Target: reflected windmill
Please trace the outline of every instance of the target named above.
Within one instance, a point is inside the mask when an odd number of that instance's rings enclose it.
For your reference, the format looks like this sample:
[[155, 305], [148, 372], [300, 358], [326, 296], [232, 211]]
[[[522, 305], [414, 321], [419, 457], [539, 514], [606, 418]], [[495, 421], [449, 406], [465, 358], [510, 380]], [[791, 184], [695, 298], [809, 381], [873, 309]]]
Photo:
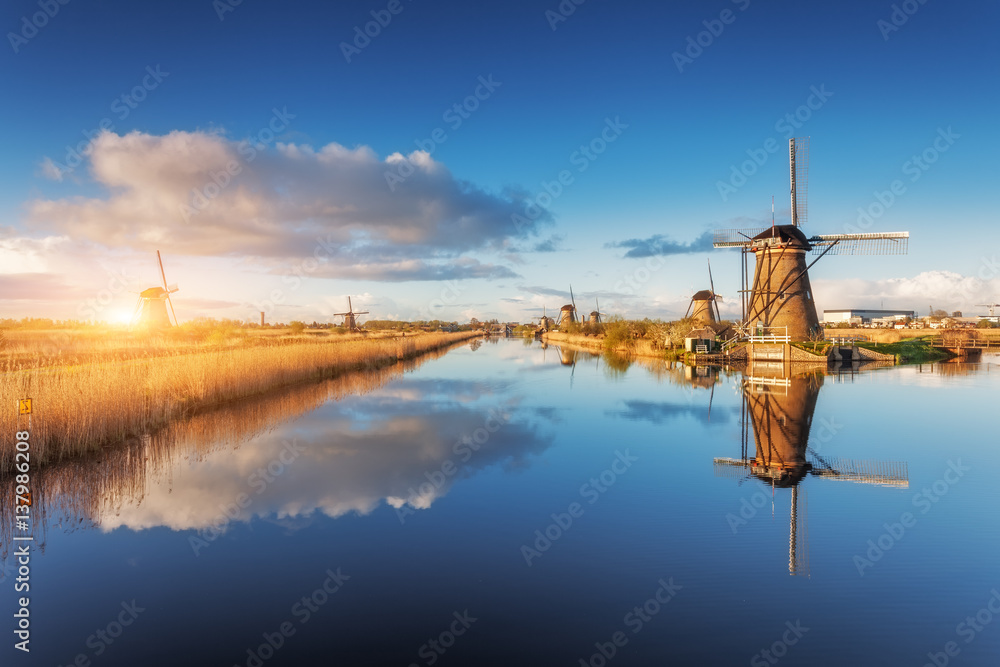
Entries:
[[[805, 491], [799, 487], [808, 474], [825, 479], [899, 488], [908, 488], [908, 473], [906, 464], [901, 462], [844, 460], [823, 457], [808, 443], [816, 401], [825, 376], [818, 373], [793, 377], [770, 374], [756, 376], [752, 373], [743, 379], [742, 453], [739, 459], [719, 457], [714, 459], [715, 475], [745, 479], [756, 478], [769, 484], [774, 488], [791, 488], [791, 500], [789, 548], [789, 575], [808, 575], [808, 521]], [[755, 448], [753, 455], [748, 452], [751, 429]]]

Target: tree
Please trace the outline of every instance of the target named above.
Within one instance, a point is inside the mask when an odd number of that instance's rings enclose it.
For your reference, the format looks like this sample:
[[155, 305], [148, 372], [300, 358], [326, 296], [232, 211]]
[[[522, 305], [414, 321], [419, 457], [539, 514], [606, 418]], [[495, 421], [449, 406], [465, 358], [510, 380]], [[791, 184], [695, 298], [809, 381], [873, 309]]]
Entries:
[[931, 318], [936, 319], [943, 319], [949, 316], [946, 310], [936, 309], [938, 310], [932, 310], [930, 314]]
[[305, 323], [298, 321], [292, 321], [289, 326], [292, 334], [300, 334], [304, 331], [306, 327]]

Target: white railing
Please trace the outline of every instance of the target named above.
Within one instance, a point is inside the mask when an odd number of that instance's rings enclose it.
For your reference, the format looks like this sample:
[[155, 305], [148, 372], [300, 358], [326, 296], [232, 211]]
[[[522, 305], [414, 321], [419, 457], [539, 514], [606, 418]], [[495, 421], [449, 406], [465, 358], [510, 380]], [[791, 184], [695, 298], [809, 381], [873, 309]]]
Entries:
[[[792, 342], [787, 331], [787, 327], [767, 327], [753, 330], [747, 337], [747, 342], [764, 344], [789, 343]], [[784, 333], [779, 336], [779, 331]]]

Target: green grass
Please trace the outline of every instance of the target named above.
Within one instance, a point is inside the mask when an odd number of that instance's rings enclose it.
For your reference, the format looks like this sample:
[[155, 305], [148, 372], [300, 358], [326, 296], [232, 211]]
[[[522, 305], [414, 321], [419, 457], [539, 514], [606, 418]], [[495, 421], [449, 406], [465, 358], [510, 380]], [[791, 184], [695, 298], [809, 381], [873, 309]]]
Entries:
[[907, 363], [911, 364], [928, 363], [945, 360], [954, 357], [949, 353], [936, 349], [929, 344], [928, 337], [904, 339], [897, 343], [880, 343], [866, 342], [858, 343], [859, 347], [886, 354], [892, 354], [896, 356], [899, 363]]

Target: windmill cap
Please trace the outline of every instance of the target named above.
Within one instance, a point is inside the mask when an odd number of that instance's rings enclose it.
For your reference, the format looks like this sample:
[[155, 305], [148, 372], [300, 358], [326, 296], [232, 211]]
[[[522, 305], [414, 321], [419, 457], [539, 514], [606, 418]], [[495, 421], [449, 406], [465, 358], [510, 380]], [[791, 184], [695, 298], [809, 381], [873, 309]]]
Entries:
[[812, 247], [808, 239], [798, 226], [792, 225], [781, 225], [773, 228], [769, 228], [757, 235], [753, 237], [753, 241], [775, 238], [780, 239], [783, 243], [792, 242], [797, 242], [804, 247]]
[[693, 295], [691, 298], [696, 301], [701, 301], [712, 300], [715, 296], [712, 291], [708, 290], [701, 290]]
[[156, 286], [146, 289], [139, 293], [140, 297], [148, 299], [159, 298], [163, 297], [167, 292], [161, 287]]

